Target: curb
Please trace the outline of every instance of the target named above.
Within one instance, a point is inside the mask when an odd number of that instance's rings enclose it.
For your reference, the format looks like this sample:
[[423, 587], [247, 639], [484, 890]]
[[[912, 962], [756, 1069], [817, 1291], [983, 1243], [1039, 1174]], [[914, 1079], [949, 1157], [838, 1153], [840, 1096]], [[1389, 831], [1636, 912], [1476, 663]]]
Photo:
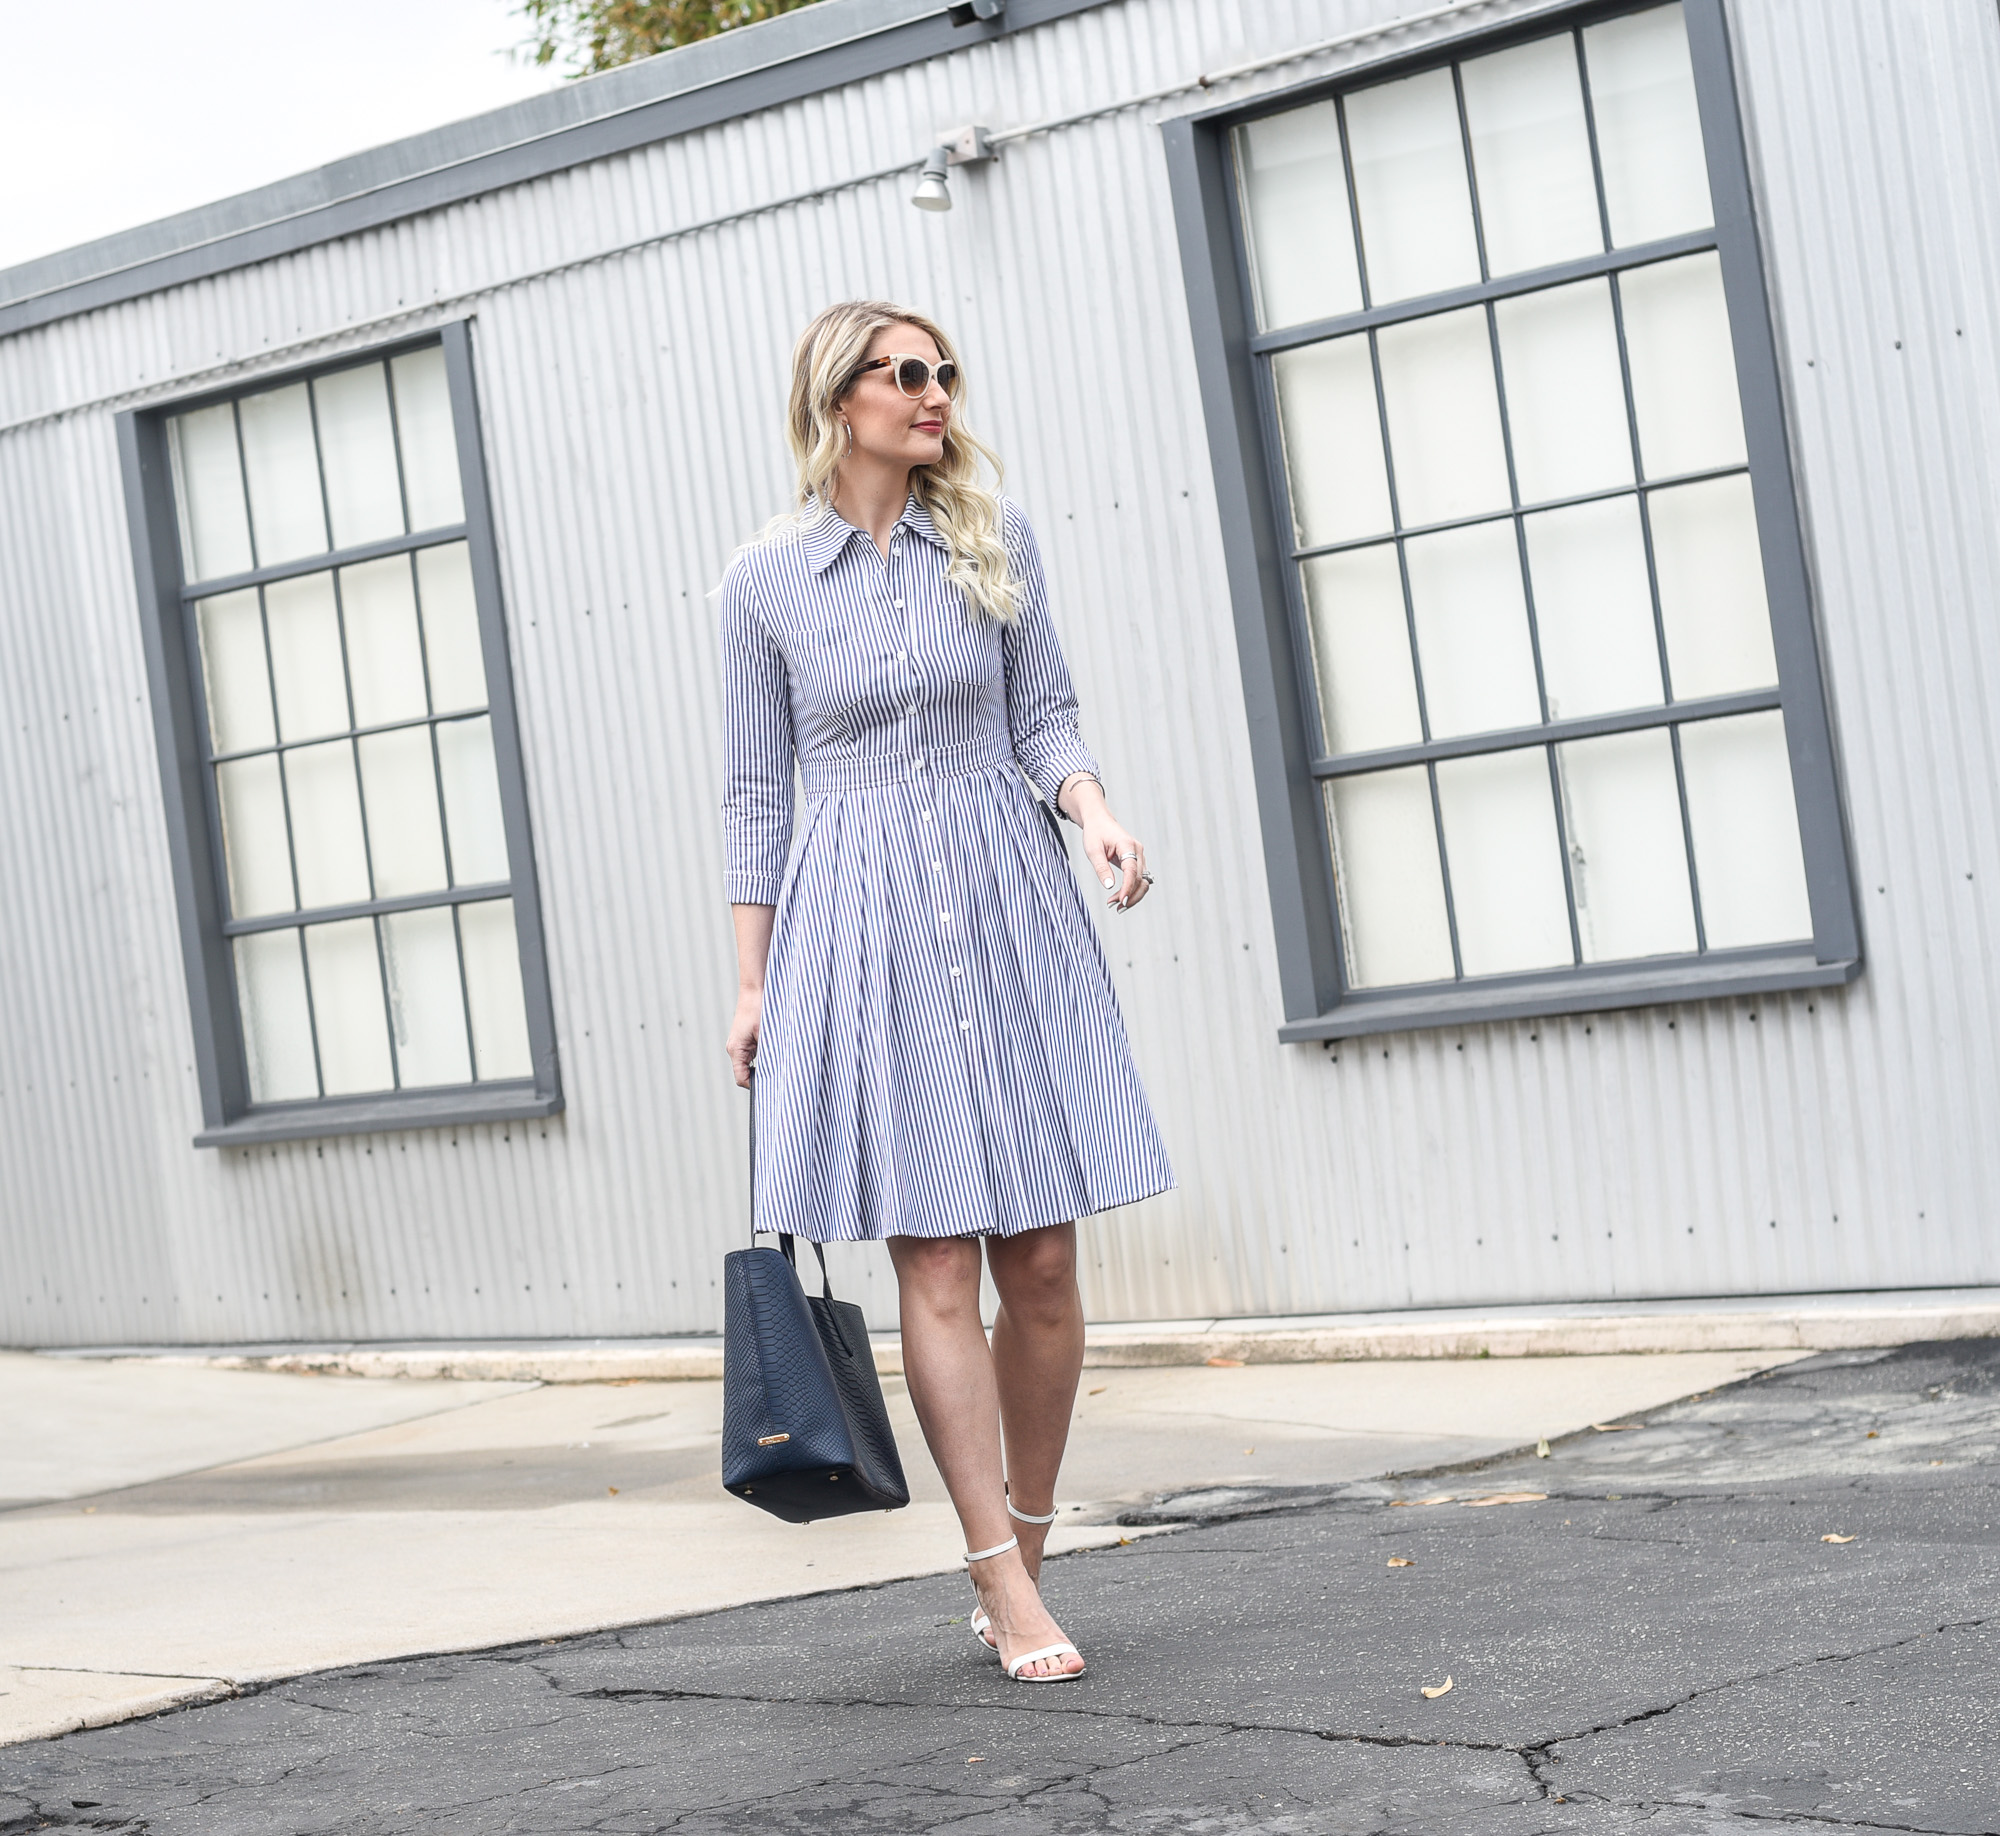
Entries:
[[[1403, 1359], [1464, 1359], [1750, 1351], [1823, 1351], [1880, 1348], [1915, 1342], [2000, 1337], [2000, 1289], [1983, 1289], [1872, 1296], [1813, 1296], [1715, 1302], [1645, 1302], [1236, 1320], [1209, 1320], [1105, 1325], [1088, 1330], [1085, 1368], [1160, 1368], [1225, 1362], [1248, 1365]], [[63, 1350], [58, 1356], [151, 1360], [220, 1369], [375, 1378], [559, 1383], [720, 1379], [724, 1368], [721, 1340], [713, 1338], [241, 1347], [109, 1347]], [[885, 1333], [874, 1338], [875, 1367], [884, 1376], [903, 1372], [900, 1339]]]

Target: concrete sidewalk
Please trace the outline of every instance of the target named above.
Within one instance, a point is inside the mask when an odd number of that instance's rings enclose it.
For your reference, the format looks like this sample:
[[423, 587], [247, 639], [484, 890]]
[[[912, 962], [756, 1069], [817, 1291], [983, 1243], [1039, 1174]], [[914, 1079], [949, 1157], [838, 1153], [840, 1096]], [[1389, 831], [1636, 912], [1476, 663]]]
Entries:
[[[899, 1378], [885, 1384], [914, 1494], [909, 1510], [789, 1527], [719, 1493], [720, 1384], [710, 1381], [507, 1384], [287, 1375], [180, 1364], [0, 1354], [0, 1501], [0, 1741], [48, 1736], [331, 1666], [541, 1639], [954, 1570], [961, 1543]], [[1053, 1550], [1117, 1543], [1136, 1534], [1116, 1523], [1165, 1492], [1324, 1484], [1483, 1458], [1715, 1387], [1797, 1353], [1731, 1353], [1123, 1369], [1085, 1377]]]
[[[1101, 1369], [1200, 1365], [1219, 1357], [1251, 1364], [1393, 1359], [1616, 1355], [1757, 1350], [1824, 1351], [2000, 1336], [2000, 1287], [1986, 1287], [1390, 1311], [1099, 1324], [1088, 1330], [1086, 1368]], [[79, 1348], [54, 1355], [86, 1359], [147, 1359], [219, 1369], [392, 1378], [551, 1382], [711, 1379], [721, 1376], [722, 1348], [717, 1336], [670, 1338], [382, 1342], [164, 1347], [138, 1345]], [[902, 1373], [899, 1336], [875, 1334], [876, 1367], [884, 1376]]]

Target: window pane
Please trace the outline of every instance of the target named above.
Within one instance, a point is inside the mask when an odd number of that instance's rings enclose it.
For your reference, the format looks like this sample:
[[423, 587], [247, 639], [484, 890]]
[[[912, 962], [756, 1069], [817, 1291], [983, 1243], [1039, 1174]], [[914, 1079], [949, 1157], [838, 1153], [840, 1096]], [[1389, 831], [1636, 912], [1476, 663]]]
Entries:
[[464, 905], [458, 908], [478, 1079], [527, 1078], [533, 1070], [522, 988], [512, 900], [497, 900]]
[[1369, 987], [1451, 979], [1453, 964], [1428, 776], [1423, 766], [1329, 781], [1327, 795], [1348, 978], [1355, 987]]
[[1325, 745], [1331, 754], [1421, 741], [1422, 734], [1400, 572], [1394, 543], [1317, 557], [1304, 564], [1304, 575]]
[[498, 882], [509, 878], [505, 834], [492, 745], [490, 717], [438, 724], [436, 732], [454, 884], [463, 886]]
[[434, 346], [390, 360], [410, 530], [419, 531], [464, 521], [458, 461], [443, 350]]
[[1565, 33], [1464, 62], [1461, 75], [1489, 273], [1510, 274], [1602, 250], [1603, 239], [1573, 38]]
[[1632, 445], [1608, 281], [1599, 278], [1498, 302], [1495, 311], [1517, 483], [1522, 503], [1547, 501], [1633, 481]]
[[409, 556], [400, 555], [340, 570], [340, 599], [356, 725], [367, 726], [423, 716], [427, 711], [422, 648]]
[[1410, 527], [1506, 507], [1510, 500], [1485, 310], [1475, 307], [1384, 328], [1377, 338], [1401, 526]]
[[196, 610], [212, 748], [217, 754], [272, 745], [275, 735], [260, 606], [255, 588], [198, 603]]
[[1330, 100], [1247, 123], [1236, 132], [1260, 326], [1266, 329], [1298, 324], [1358, 309], [1362, 303], [1335, 105]]
[[1405, 546], [1426, 709], [1433, 738], [1533, 724], [1541, 719], [1514, 526], [1511, 520], [1474, 525], [1412, 539]]
[[339, 622], [331, 573], [318, 573], [270, 583], [264, 590], [280, 734], [288, 742], [347, 731], [349, 720]]
[[448, 884], [429, 727], [415, 726], [364, 737], [357, 741], [375, 896], [384, 898], [444, 889]]
[[1467, 977], [1569, 964], [1574, 960], [1548, 764], [1543, 748], [1440, 761], [1435, 770], [1463, 972]]
[[1717, 254], [1711, 251], [1622, 273], [1619, 282], [1643, 467], [1654, 478], [1746, 462], [1746, 453], [1733, 354]]
[[324, 1094], [332, 1096], [390, 1089], [394, 1082], [373, 919], [360, 918], [305, 928], [305, 935]]
[[450, 907], [433, 908], [385, 915], [381, 922], [400, 1086], [405, 1088], [470, 1083], [472, 1074], [453, 916]]
[[1681, 9], [1676, 3], [1587, 27], [1583, 34], [1613, 245], [1623, 247], [1710, 225], [1713, 216], [1693, 79]]
[[433, 711], [444, 713], [483, 707], [487, 704], [486, 678], [467, 545], [460, 542], [417, 552], [416, 569]]
[[1480, 280], [1458, 112], [1451, 72], [1442, 68], [1361, 91], [1345, 99], [1364, 254], [1372, 302], [1378, 305]]
[[1777, 709], [1729, 719], [1689, 723], [1679, 731], [1706, 943], [1712, 949], [1810, 938], [1811, 921], [1782, 716]]
[[299, 932], [290, 929], [241, 935], [233, 940], [237, 985], [252, 1102], [257, 1103], [309, 1099], [319, 1094]]
[[1648, 501], [1673, 694], [1679, 699], [1775, 685], [1778, 679], [1749, 477], [1741, 474], [1649, 494]]
[[1307, 546], [1385, 532], [1393, 526], [1381, 443], [1380, 418], [1367, 336], [1360, 334], [1281, 353], [1272, 361], [1298, 543]]
[[215, 769], [232, 917], [251, 917], [295, 909], [282, 786], [277, 755], [269, 754], [222, 764]]
[[1523, 519], [1549, 718], [1562, 719], [1660, 703], [1664, 698], [1657, 642], [1637, 500], [1629, 495], [1542, 513]]
[[184, 562], [191, 582], [248, 571], [253, 565], [233, 407], [227, 403], [169, 419], [168, 438]]
[[258, 563], [265, 566], [325, 551], [328, 546], [307, 386], [302, 383], [245, 397], [238, 403]]
[[403, 512], [384, 367], [371, 364], [320, 377], [312, 384], [334, 547], [345, 548], [403, 533]]
[[1665, 729], [1651, 729], [1570, 743], [1556, 748], [1570, 843], [1571, 874], [1584, 961], [1596, 962], [1693, 951], [1697, 944], [1671, 738]]
[[284, 753], [285, 777], [291, 815], [301, 906], [306, 909], [365, 901], [371, 894], [351, 741], [342, 740]]

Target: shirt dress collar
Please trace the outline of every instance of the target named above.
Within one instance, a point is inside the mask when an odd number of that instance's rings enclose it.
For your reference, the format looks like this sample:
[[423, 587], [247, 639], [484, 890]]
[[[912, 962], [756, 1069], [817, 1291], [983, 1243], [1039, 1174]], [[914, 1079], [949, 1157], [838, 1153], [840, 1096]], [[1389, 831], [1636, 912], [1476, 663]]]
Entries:
[[[822, 574], [844, 553], [854, 537], [866, 535], [828, 506], [816, 505], [808, 511], [800, 533], [800, 539], [808, 565], [814, 574]], [[909, 528], [943, 550], [948, 547], [930, 514], [912, 492], [898, 526]]]

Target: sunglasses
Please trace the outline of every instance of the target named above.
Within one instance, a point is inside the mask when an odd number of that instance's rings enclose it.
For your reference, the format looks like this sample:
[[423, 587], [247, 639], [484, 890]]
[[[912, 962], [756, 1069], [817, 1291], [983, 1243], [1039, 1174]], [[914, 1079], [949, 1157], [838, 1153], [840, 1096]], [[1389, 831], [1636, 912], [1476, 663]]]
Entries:
[[856, 374], [856, 379], [872, 370], [887, 368], [900, 391], [908, 398], [921, 399], [934, 379], [939, 387], [950, 394], [958, 379], [958, 365], [948, 360], [933, 365], [921, 357], [912, 355], [887, 355], [862, 364]]

